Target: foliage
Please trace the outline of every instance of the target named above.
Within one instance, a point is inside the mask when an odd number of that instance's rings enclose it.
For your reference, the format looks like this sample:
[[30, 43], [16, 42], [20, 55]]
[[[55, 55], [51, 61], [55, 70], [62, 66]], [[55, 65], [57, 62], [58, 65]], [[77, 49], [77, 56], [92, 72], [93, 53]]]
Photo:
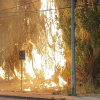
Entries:
[[66, 88], [66, 89], [68, 97], [69, 96], [73, 95], [72, 94], [72, 89], [73, 88], [70, 87]]
[[[44, 25], [45, 21], [44, 20], [44, 16], [39, 14], [40, 13], [25, 13], [21, 15], [16, 13], [13, 15], [13, 13], [11, 14], [5, 12], [1, 15], [4, 16], [9, 16], [10, 14], [10, 17], [4, 17], [0, 18], [0, 24], [3, 24], [1, 25], [0, 26], [0, 65], [2, 65], [4, 61], [7, 65], [7, 62], [10, 66], [12, 64], [11, 69], [14, 73], [14, 64], [17, 70], [18, 69], [19, 71], [19, 59], [18, 54], [20, 49], [26, 49], [26, 53], [29, 53], [29, 57], [31, 60], [32, 55], [31, 53], [33, 45], [31, 44], [28, 45], [28, 41], [30, 40], [35, 43], [38, 49], [39, 47], [39, 45], [37, 45], [42, 28], [44, 29]], [[3, 6], [0, 6], [0, 10], [5, 9], [7, 9], [13, 7], [15, 8], [9, 10], [8, 12], [27, 12], [27, 10], [36, 10], [40, 9], [41, 5], [41, 3], [42, 2], [38, 1], [34, 3], [30, 6], [27, 4], [27, 8], [25, 8], [26, 4], [28, 1], [26, 0], [21, 0], [15, 1], [11, 0], [9, 3], [9, 0], [6, 0], [5, 2], [2, 0], [0, 2], [0, 4]], [[16, 10], [16, 5], [24, 5], [17, 8]], [[32, 0], [30, 0], [31, 3]], [[37, 23], [39, 24], [36, 24]]]
[[66, 100], [66, 98], [62, 98], [59, 100]]
[[72, 75], [71, 74], [71, 70], [65, 70], [64, 74], [68, 76]]
[[[75, 6], [76, 4], [75, 11], [75, 58], [76, 62], [75, 62], [77, 66], [76, 67], [80, 66], [82, 73], [86, 73], [85, 75], [87, 75], [87, 80], [86, 80], [82, 82], [86, 82], [88, 80], [94, 84], [95, 86], [99, 85], [98, 83], [98, 79], [97, 77], [100, 73], [100, 60], [99, 62], [100, 56], [100, 17], [99, 19], [100, 13], [100, 9], [99, 5], [96, 5], [96, 3], [100, 2], [100, 0], [85, 0], [79, 1], [81, 0], [75, 0]], [[60, 28], [64, 29], [63, 30], [63, 37], [65, 44], [65, 48], [69, 50], [71, 50], [71, 9], [67, 8], [63, 10], [60, 10], [59, 12], [59, 16]], [[71, 4], [71, 0], [70, 2], [62, 0], [58, 0], [60, 1], [55, 1], [58, 8], [61, 7], [70, 6]], [[84, 5], [85, 3], [85, 6], [81, 7], [77, 7], [77, 5]], [[93, 6], [90, 6], [88, 5], [92, 3]], [[67, 59], [67, 55], [66, 58], [67, 60], [69, 57], [69, 55]], [[84, 74], [83, 75], [84, 78]], [[62, 2], [64, 3], [61, 3]]]
[[54, 91], [51, 93], [54, 95], [66, 95], [71, 96], [72, 94], [72, 89], [73, 88], [64, 86], [64, 88], [60, 90]]
[[87, 94], [96, 93], [96, 91], [94, 85], [89, 82], [88, 82], [84, 83], [84, 84], [80, 86], [78, 85], [76, 89], [77, 93], [80, 94]]
[[51, 100], [54, 100], [54, 97], [51, 97]]
[[53, 91], [52, 94], [55, 95], [60, 95], [61, 94], [61, 90], [56, 90], [58, 91]]

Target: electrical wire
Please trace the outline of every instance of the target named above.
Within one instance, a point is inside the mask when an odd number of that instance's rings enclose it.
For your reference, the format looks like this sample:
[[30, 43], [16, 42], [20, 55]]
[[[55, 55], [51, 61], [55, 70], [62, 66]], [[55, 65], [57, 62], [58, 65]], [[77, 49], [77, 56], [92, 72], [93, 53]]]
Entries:
[[24, 11], [16, 12], [12, 12], [0, 13], [0, 14], [13, 13], [32, 13], [30, 12], [35, 13], [42, 12], [55, 10], [59, 10], [68, 8], [72, 8], [70, 7], [63, 7], [63, 8], [51, 9], [40, 10], [32, 11]]
[[[3, 11], [19, 7], [40, 1], [40, 0], [34, 1], [34, 2], [29, 2], [23, 5], [20, 5], [15, 7], [9, 8], [8, 9], [0, 10], [1, 13]], [[100, 5], [99, 3], [89, 3], [89, 4], [87, 4], [87, 6], [93, 6], [93, 4], [95, 4], [95, 5]], [[86, 6], [85, 4], [84, 5], [76, 5], [75, 7], [83, 7]], [[66, 6], [66, 7], [64, 7], [64, 8], [71, 8], [71, 6]], [[6, 13], [14, 13], [14, 12], [6, 12]], [[63, 9], [63, 7], [61, 9]], [[51, 9], [52, 11], [53, 9]], [[46, 11], [45, 9], [44, 11]], [[56, 10], [56, 9], [55, 9]], [[16, 13], [16, 12], [15, 13]]]
[[[25, 14], [36, 13], [40, 13], [41, 11], [41, 13], [54, 10], [65, 10], [63, 9], [71, 8], [71, 6], [67, 6], [65, 7], [53, 9], [40, 10], [32, 11], [26, 11], [14, 12], [7, 12], [2, 14], [11, 13], [14, 14], [12, 13], [17, 14], [19, 15], [4, 16], [0, 17], [0, 18], [9, 17], [21, 15], [24, 15], [25, 12]], [[81, 7], [85, 7], [86, 5], [85, 4], [83, 5], [77, 5], [75, 6], [76, 8]], [[88, 4], [87, 6], [93, 6], [93, 3]], [[100, 4], [94, 4], [96, 5], [100, 5]], [[0, 13], [1, 14], [3, 13]]]
[[[55, 9], [51, 9], [41, 10], [36, 10], [36, 12], [32, 11], [28, 11], [16, 12], [10, 12], [0, 13], [0, 14], [11, 13], [17, 13], [30, 12], [34, 12], [34, 13], [38, 12], [42, 12], [54, 10], [59, 10], [69, 8], [71, 8], [71, 6], [68, 6], [64, 7]], [[77, 5], [74, 7], [78, 8], [76, 7], [82, 7], [87, 6], [85, 4], [83, 5]], [[93, 6], [93, 3], [89, 3], [91, 4], [88, 4], [88, 6]], [[94, 4], [96, 5], [100, 5], [100, 4]], [[37, 0], [39, 1], [41, 0]], [[31, 2], [30, 1], [30, 3], [31, 3]], [[33, 2], [32, 1], [32, 3], [33, 3]], [[10, 9], [10, 8], [9, 7], [9, 9]], [[1, 12], [1, 11], [0, 10], [0, 12]]]

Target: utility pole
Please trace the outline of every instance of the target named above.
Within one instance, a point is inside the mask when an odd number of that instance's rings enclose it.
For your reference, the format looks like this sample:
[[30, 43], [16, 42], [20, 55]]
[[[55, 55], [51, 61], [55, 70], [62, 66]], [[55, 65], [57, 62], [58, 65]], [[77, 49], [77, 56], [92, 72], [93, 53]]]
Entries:
[[71, 18], [72, 22], [72, 30], [71, 28], [72, 36], [72, 93], [74, 97], [76, 94], [76, 80], [75, 67], [75, 37], [74, 30], [75, 30], [74, 23], [74, 0], [72, 0], [72, 10], [71, 8], [72, 12], [72, 20]]

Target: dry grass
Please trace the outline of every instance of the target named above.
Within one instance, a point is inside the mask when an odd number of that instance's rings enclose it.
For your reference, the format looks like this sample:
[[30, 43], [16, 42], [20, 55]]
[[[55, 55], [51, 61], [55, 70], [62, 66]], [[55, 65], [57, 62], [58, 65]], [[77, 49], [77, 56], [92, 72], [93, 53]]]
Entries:
[[96, 93], [96, 89], [95, 88], [91, 83], [87, 82], [86, 83], [80, 86], [76, 86], [77, 95], [78, 94], [92, 94]]

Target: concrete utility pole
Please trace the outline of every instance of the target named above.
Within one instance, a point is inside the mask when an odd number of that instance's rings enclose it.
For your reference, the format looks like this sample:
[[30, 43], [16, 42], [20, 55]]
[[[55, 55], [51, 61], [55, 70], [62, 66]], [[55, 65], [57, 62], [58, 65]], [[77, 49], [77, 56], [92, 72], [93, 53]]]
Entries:
[[76, 81], [75, 68], [75, 38], [74, 29], [75, 31], [74, 26], [74, 0], [72, 0], [72, 31], [71, 29], [72, 33], [72, 93], [74, 97], [76, 94]]

